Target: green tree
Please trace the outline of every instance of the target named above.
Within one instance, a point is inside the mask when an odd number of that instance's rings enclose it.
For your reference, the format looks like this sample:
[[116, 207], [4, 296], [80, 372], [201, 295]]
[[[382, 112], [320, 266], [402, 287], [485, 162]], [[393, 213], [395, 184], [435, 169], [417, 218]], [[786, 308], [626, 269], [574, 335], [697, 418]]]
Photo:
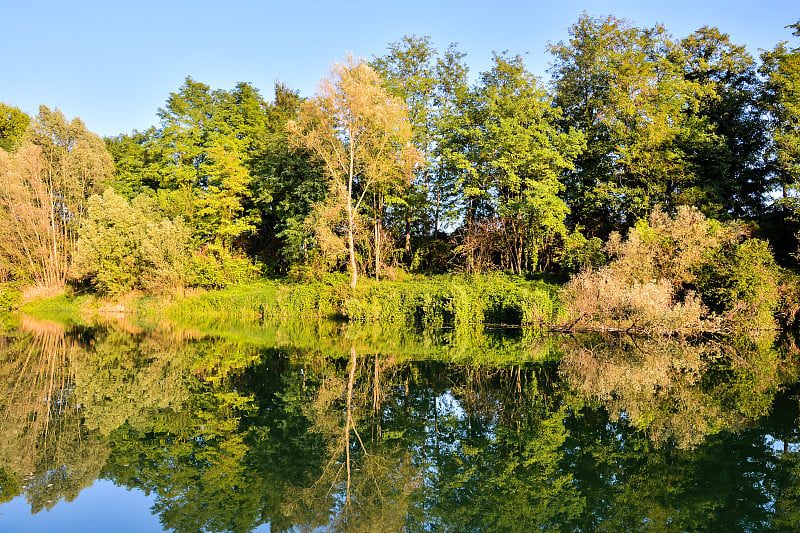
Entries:
[[576, 170], [567, 174], [565, 197], [572, 213], [572, 222], [585, 227], [589, 235], [606, 236], [612, 229], [629, 226], [659, 203], [671, 207], [681, 203], [681, 195], [692, 172], [690, 159], [684, 150], [686, 135], [699, 138], [708, 133], [695, 115], [686, 112], [697, 107], [697, 98], [705, 88], [684, 76], [684, 52], [670, 37], [662, 26], [641, 29], [613, 17], [598, 19], [584, 15], [570, 29], [570, 40], [549, 47], [555, 59], [553, 70], [555, 101], [564, 111], [562, 122], [565, 129], [574, 126], [586, 134], [587, 150], [576, 160]]
[[30, 117], [25, 113], [17, 108], [4, 103], [0, 102], [0, 149], [11, 151], [18, 145], [30, 121]]
[[[796, 212], [800, 212], [797, 196], [800, 185], [800, 47], [794, 48], [789, 47], [787, 42], [781, 42], [772, 51], [765, 51], [761, 56], [762, 64], [759, 70], [765, 79], [761, 104], [768, 114], [770, 141], [767, 156], [769, 169], [775, 176], [783, 197], [783, 203]], [[794, 29], [793, 35], [800, 36], [800, 22], [787, 27]]]
[[434, 128], [436, 113], [435, 105], [436, 75], [434, 61], [438, 52], [431, 46], [430, 37], [405, 36], [401, 41], [388, 44], [388, 52], [385, 56], [374, 59], [371, 65], [382, 78], [388, 91], [405, 102], [412, 133], [412, 141], [420, 155], [420, 163], [417, 167], [411, 186], [401, 200], [402, 221], [406, 252], [410, 251], [412, 227], [418, 225], [417, 232], [427, 236], [431, 231], [431, 216], [429, 198], [432, 187], [432, 178], [435, 163], [433, 159], [437, 133]]
[[108, 183], [118, 193], [130, 201], [141, 194], [155, 195], [155, 191], [159, 189], [160, 177], [158, 172], [160, 152], [156, 146], [157, 131], [154, 126], [143, 132], [134, 131], [130, 134], [124, 134], [105, 139], [107, 149], [113, 158], [115, 167], [114, 178]]
[[482, 120], [475, 135], [479, 157], [472, 168], [482, 186], [468, 189], [468, 195], [484, 200], [490, 205], [492, 216], [498, 216], [502, 248], [508, 252], [508, 265], [514, 273], [536, 269], [541, 254], [556, 236], [565, 233], [564, 221], [569, 209], [559, 195], [563, 192], [562, 175], [573, 168], [573, 161], [583, 147], [583, 134], [574, 130], [564, 133], [558, 131], [556, 124], [560, 117], [560, 110], [555, 107], [532, 75], [525, 70], [521, 57], [495, 56], [492, 70], [482, 74], [479, 92]]
[[[183, 217], [201, 241], [218, 243], [230, 250], [238, 238], [255, 231], [256, 214], [253, 207], [252, 182], [254, 160], [263, 143], [262, 137], [268, 117], [268, 106], [256, 90], [247, 84], [238, 84], [233, 91], [213, 90], [207, 85], [188, 78], [178, 92], [171, 93], [164, 108], [158, 110], [162, 125], [152, 135], [136, 136], [133, 141], [120, 139], [117, 154], [126, 163], [130, 153], [134, 153], [133, 172], [139, 173], [142, 184], [154, 188], [163, 212], [168, 218]], [[147, 165], [136, 163], [137, 144], [150, 153]], [[129, 174], [124, 172], [119, 179], [129, 183]]]
[[766, 127], [758, 106], [758, 81], [754, 60], [744, 47], [731, 42], [729, 36], [712, 27], [704, 27], [680, 41], [686, 55], [685, 78], [704, 87], [697, 110], [687, 110], [700, 122], [697, 126], [707, 128], [711, 135], [683, 135], [684, 151], [691, 159], [693, 171], [681, 195], [681, 201], [696, 206], [709, 216], [719, 218], [757, 216], [763, 211], [767, 193], [772, 185], [766, 174], [762, 159], [766, 141]]
[[264, 131], [264, 146], [252, 154], [253, 166], [253, 200], [260, 219], [252, 247], [256, 253], [262, 254], [262, 262], [270, 261], [279, 272], [286, 272], [290, 266], [313, 262], [319, 258], [315, 253], [316, 248], [313, 236], [305, 224], [315, 205], [323, 203], [327, 197], [328, 183], [322, 164], [311, 151], [304, 149], [294, 149], [290, 147], [287, 122], [296, 119], [303, 101], [297, 92], [278, 82], [275, 87], [275, 100], [269, 107], [269, 120]]
[[458, 51], [453, 43], [436, 62], [436, 86], [435, 103], [437, 111], [434, 126], [438, 137], [434, 150], [437, 166], [433, 179], [434, 231], [438, 232], [448, 227], [454, 229], [462, 215], [463, 198], [461, 185], [468, 173], [469, 165], [464, 155], [464, 131], [468, 125], [464, 111], [468, 106], [469, 90], [468, 81], [468, 68], [465, 62], [465, 54]]
[[[372, 64], [385, 81], [387, 89], [407, 104], [412, 131], [412, 141], [422, 159], [416, 171], [411, 187], [402, 198], [393, 199], [394, 209], [387, 214], [388, 222], [396, 227], [398, 233], [405, 235], [404, 246], [407, 254], [412, 251], [412, 236], [437, 237], [442, 230], [455, 227], [461, 214], [459, 210], [460, 190], [457, 180], [463, 173], [465, 167], [456, 165], [460, 148], [457, 143], [459, 123], [464, 114], [462, 103], [468, 92], [467, 68], [463, 60], [464, 56], [453, 43], [441, 56], [432, 46], [429, 37], [406, 36], [399, 42], [391, 43], [387, 54], [374, 60]], [[421, 259], [428, 264], [436, 259], [431, 257]], [[426, 254], [425, 249], [415, 253]]]

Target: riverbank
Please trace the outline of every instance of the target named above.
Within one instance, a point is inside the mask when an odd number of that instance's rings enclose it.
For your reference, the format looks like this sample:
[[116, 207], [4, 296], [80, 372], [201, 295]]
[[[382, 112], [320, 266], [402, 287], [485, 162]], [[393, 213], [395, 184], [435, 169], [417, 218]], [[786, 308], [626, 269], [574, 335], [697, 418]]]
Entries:
[[481, 324], [546, 326], [565, 320], [566, 316], [558, 296], [561, 285], [558, 280], [528, 279], [524, 277], [493, 273], [473, 275], [410, 276], [402, 280], [377, 282], [365, 279], [355, 290], [350, 288], [346, 276], [331, 275], [318, 282], [298, 283], [285, 280], [265, 280], [214, 291], [194, 291], [178, 295], [148, 296], [141, 293], [130, 293], [113, 300], [91, 294], [77, 295], [64, 294], [23, 304], [21, 310], [32, 316], [75, 322], [94, 316], [122, 316], [145, 321], [164, 318], [180, 323], [189, 323], [193, 320], [203, 318], [247, 320], [289, 318], [318, 319], [334, 319], [360, 323], [378, 322], [409, 325], [421, 328]]
[[[167, 321], [186, 326], [202, 321], [249, 321], [295, 319], [310, 320], [332, 320], [360, 323], [396, 324], [421, 329], [482, 325], [523, 326], [569, 333], [592, 331], [629, 333], [644, 335], [694, 335], [704, 333], [729, 333], [793, 328], [798, 323], [790, 305], [797, 300], [796, 294], [784, 288], [790, 285], [788, 276], [767, 293], [772, 302], [761, 304], [763, 294], [733, 294], [737, 298], [719, 313], [709, 309], [696, 297], [676, 299], [673, 288], [664, 282], [643, 284], [595, 283], [589, 289], [575, 282], [596, 274], [587, 272], [567, 283], [556, 277], [528, 277], [497, 273], [424, 276], [407, 275], [397, 280], [363, 280], [356, 289], [350, 289], [347, 274], [330, 274], [319, 280], [298, 282], [284, 278], [266, 279], [216, 290], [191, 289], [157, 296], [132, 291], [113, 299], [93, 293], [77, 295], [68, 293], [26, 302], [21, 307], [26, 314], [37, 318], [76, 323], [90, 319], [113, 320], [119, 318], [143, 324]], [[607, 279], [607, 269], [600, 272]]]

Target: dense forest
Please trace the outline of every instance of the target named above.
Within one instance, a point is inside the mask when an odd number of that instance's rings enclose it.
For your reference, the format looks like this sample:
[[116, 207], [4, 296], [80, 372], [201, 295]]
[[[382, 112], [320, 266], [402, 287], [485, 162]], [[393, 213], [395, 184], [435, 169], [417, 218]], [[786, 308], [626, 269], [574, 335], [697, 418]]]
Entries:
[[699, 291], [706, 306], [733, 309], [754, 283], [767, 283], [780, 268], [796, 268], [800, 170], [800, 21], [787, 27], [787, 40], [755, 58], [721, 31], [709, 26], [678, 40], [662, 26], [643, 28], [614, 17], [594, 18], [584, 14], [569, 30], [570, 40], [551, 45], [552, 64], [548, 83], [527, 70], [521, 55], [494, 53], [491, 69], [470, 80], [466, 59], [455, 44], [439, 52], [428, 37], [404, 37], [371, 61], [349, 58], [334, 66], [311, 98], [278, 83], [271, 103], [252, 84], [240, 83], [230, 90], [215, 89], [189, 77], [158, 112], [160, 123], [144, 131], [103, 139], [87, 131], [83, 123], [43, 106], [33, 118], [8, 103], [0, 105], [0, 283], [7, 287], [71, 285], [113, 295], [136, 289], [159, 294], [187, 287], [222, 288], [266, 275], [315, 280], [330, 272], [349, 272], [352, 288], [361, 277], [392, 280], [406, 272], [475, 272], [498, 270], [515, 274], [584, 272], [570, 283], [582, 291], [571, 300], [593, 312], [588, 296], [611, 283], [649, 283], [687, 310]]

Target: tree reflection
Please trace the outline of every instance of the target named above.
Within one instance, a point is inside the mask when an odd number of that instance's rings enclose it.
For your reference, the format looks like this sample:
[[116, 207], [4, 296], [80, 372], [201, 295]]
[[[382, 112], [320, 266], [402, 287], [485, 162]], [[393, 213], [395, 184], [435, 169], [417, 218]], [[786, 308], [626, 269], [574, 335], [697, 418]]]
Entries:
[[0, 382], [5, 384], [0, 395], [0, 460], [2, 467], [3, 500], [24, 492], [33, 513], [51, 508], [61, 499], [73, 501], [84, 487], [90, 486], [97, 477], [108, 456], [108, 450], [93, 432], [82, 425], [82, 406], [76, 399], [75, 388], [76, 366], [84, 355], [84, 349], [74, 337], [68, 336], [60, 325], [26, 318], [21, 321], [21, 333], [9, 342], [0, 354]]
[[636, 339], [631, 337], [581, 339], [577, 342], [567, 343], [559, 372], [570, 388], [589, 401], [598, 401], [608, 412], [613, 422], [623, 418], [649, 435], [657, 443], [673, 442], [679, 447], [693, 447], [703, 442], [706, 437], [724, 430], [737, 430], [768, 413], [774, 396], [783, 379], [779, 353], [769, 345], [757, 344], [748, 339], [740, 339], [730, 345], [712, 341], [691, 343], [681, 339]]
[[[449, 345], [465, 333], [454, 332], [393, 346], [384, 332], [346, 328], [319, 330], [315, 333], [336, 336], [322, 346], [290, 342], [269, 346], [241, 333], [222, 338], [200, 332], [149, 331], [109, 326], [66, 331], [52, 324], [27, 320], [19, 335], [3, 338], [0, 366], [4, 385], [0, 399], [0, 503], [24, 493], [34, 512], [75, 496], [99, 476], [155, 496], [153, 509], [166, 531], [250, 531], [265, 523], [274, 531], [551, 531], [662, 531], [797, 530], [800, 523], [798, 403], [794, 365], [768, 342], [748, 339], [731, 343], [596, 337], [536, 339], [520, 332], [502, 336], [490, 332], [459, 347]], [[409, 355], [425, 346], [425, 356]]]

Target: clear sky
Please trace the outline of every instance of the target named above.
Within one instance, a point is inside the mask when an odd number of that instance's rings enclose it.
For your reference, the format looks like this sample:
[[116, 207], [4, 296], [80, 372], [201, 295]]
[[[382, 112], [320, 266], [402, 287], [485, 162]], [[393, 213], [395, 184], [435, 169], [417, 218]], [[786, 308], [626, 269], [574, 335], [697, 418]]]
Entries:
[[568, 39], [567, 30], [584, 11], [594, 16], [613, 14], [642, 27], [662, 22], [674, 37], [684, 37], [703, 25], [716, 26], [755, 54], [793, 37], [784, 27], [800, 19], [799, 0], [690, 0], [579, 2], [573, 0], [531, 1], [410, 0], [380, 1], [268, 1], [234, 0], [212, 2], [204, 0], [73, 1], [0, 0], [2, 61], [0, 65], [0, 100], [35, 115], [40, 103], [61, 109], [68, 117], [80, 116], [90, 130], [102, 135], [114, 135], [158, 124], [156, 112], [188, 76], [217, 88], [230, 89], [239, 81], [250, 82], [271, 100], [276, 79], [310, 97], [332, 62], [348, 53], [369, 58], [385, 53], [386, 45], [407, 35], [429, 36], [440, 51], [453, 41], [466, 53], [472, 76], [489, 67], [492, 50], [524, 54], [530, 70], [546, 80], [550, 60], [546, 44]]

